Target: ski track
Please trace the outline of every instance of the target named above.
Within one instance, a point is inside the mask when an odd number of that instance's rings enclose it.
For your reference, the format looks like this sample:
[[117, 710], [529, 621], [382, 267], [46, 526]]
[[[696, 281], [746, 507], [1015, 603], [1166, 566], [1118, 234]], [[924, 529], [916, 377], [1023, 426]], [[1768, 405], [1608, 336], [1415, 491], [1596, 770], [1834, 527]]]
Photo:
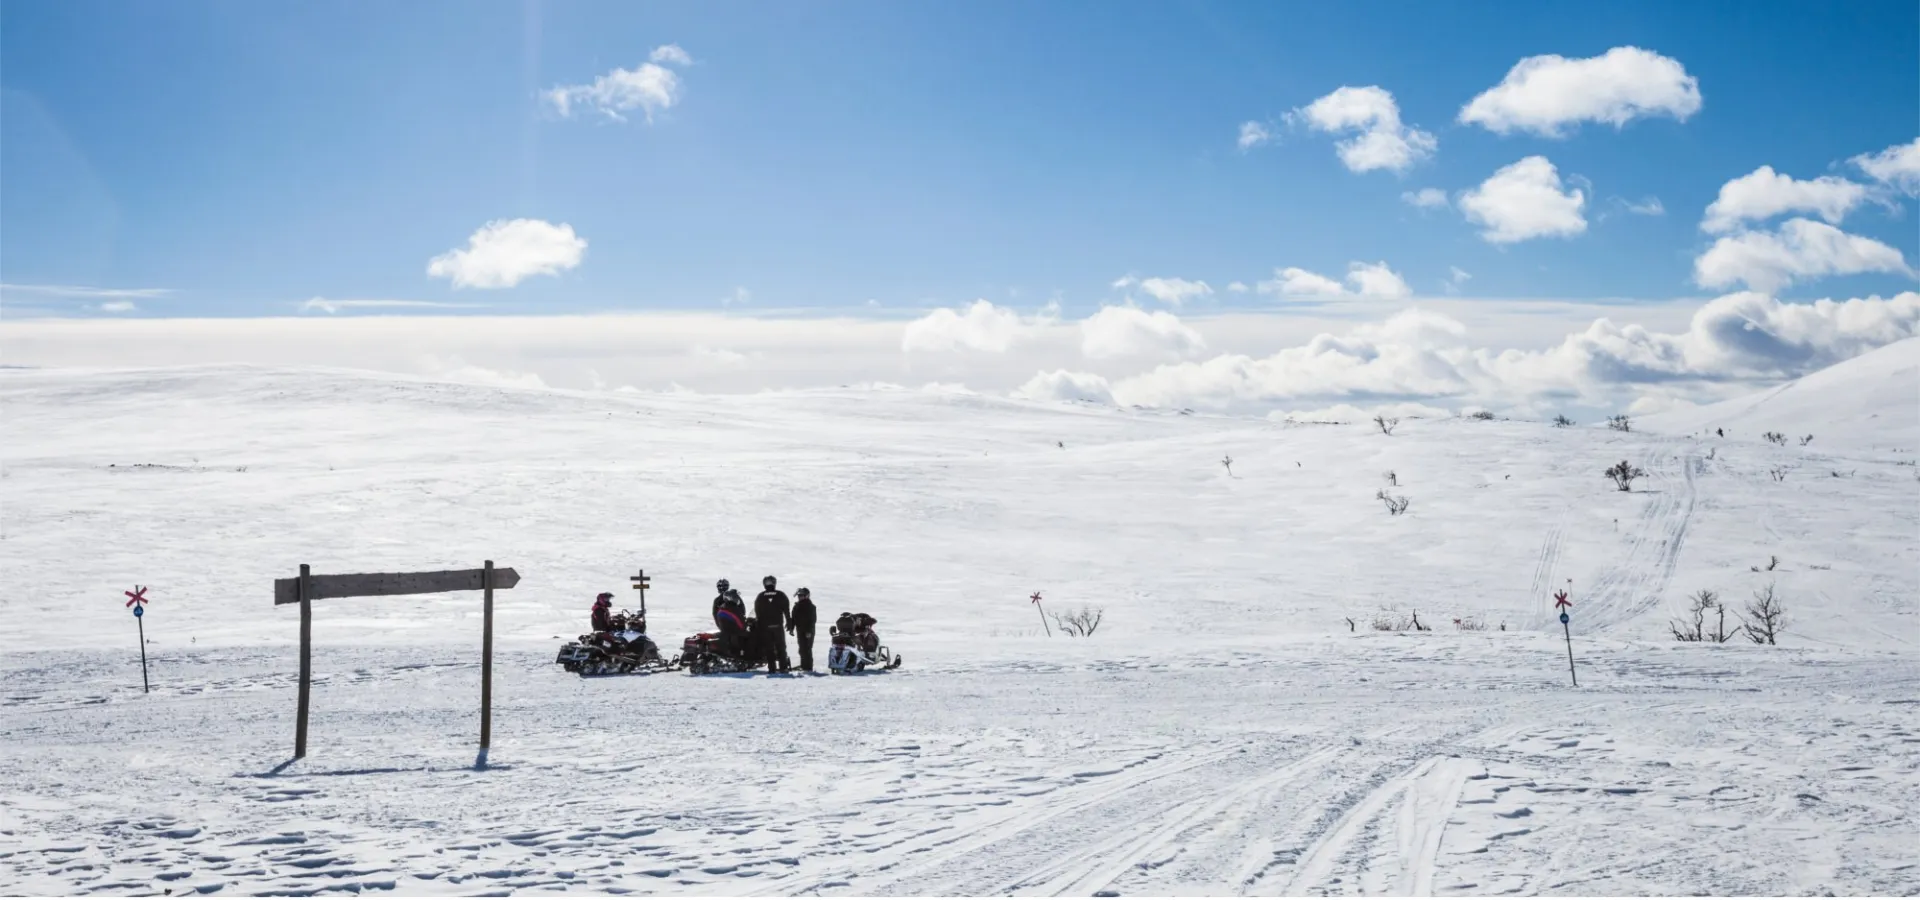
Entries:
[[1680, 439], [1665, 439], [1654, 444], [1644, 454], [1639, 463], [1659, 486], [1658, 492], [1640, 492], [1645, 501], [1631, 531], [1628, 546], [1615, 563], [1607, 567], [1586, 592], [1574, 594], [1574, 613], [1588, 633], [1603, 633], [1626, 625], [1664, 603], [1664, 593], [1678, 562], [1696, 499], [1693, 453]]

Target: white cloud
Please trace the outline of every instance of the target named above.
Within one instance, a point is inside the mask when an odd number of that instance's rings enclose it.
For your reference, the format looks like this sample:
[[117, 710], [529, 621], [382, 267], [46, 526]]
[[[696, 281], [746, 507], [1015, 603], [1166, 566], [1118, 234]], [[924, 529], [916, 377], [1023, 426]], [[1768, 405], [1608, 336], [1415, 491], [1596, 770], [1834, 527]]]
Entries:
[[1301, 401], [1327, 403], [1448, 403], [1500, 408], [1554, 408], [1570, 404], [1617, 409], [1639, 398], [1694, 395], [1713, 400], [1742, 381], [1793, 377], [1920, 333], [1920, 294], [1906, 292], [1894, 297], [1794, 304], [1756, 293], [1731, 294], [1712, 300], [1696, 311], [1682, 333], [1663, 333], [1602, 318], [1545, 349], [1497, 351], [1474, 346], [1464, 325], [1447, 316], [1413, 308], [1342, 334], [1323, 333], [1306, 343], [1262, 357], [1228, 353], [1205, 360], [1168, 365], [1110, 382], [1118, 403], [1170, 407], [1297, 407]]
[[1665, 216], [1664, 206], [1658, 197], [1649, 196], [1638, 202], [1623, 202], [1627, 211], [1632, 214], [1650, 216]]
[[97, 309], [102, 312], [114, 313], [136, 312], [136, 305], [130, 301], [122, 300], [111, 300], [98, 305]]
[[1056, 370], [1037, 373], [1023, 385], [1011, 392], [1011, 396], [1020, 399], [1060, 402], [1086, 402], [1112, 405], [1114, 401], [1107, 379], [1096, 374]]
[[452, 250], [430, 260], [427, 270], [429, 276], [449, 278], [455, 288], [473, 287], [486, 289], [511, 287], [532, 275], [554, 275], [580, 265], [588, 242], [576, 235], [569, 224], [556, 225], [535, 218], [490, 221], [471, 235], [466, 248]]
[[1831, 175], [1803, 181], [1776, 172], [1769, 166], [1761, 166], [1753, 172], [1726, 182], [1720, 189], [1716, 199], [1707, 209], [1700, 228], [1710, 233], [1727, 233], [1750, 222], [1758, 223], [1782, 214], [1801, 212], [1815, 213], [1830, 224], [1839, 224], [1849, 212], [1867, 199], [1867, 187]]
[[1796, 217], [1781, 224], [1775, 232], [1752, 231], [1719, 238], [1695, 260], [1695, 282], [1705, 288], [1723, 288], [1743, 283], [1751, 289], [1771, 293], [1794, 283], [1827, 276], [1876, 272], [1913, 275], [1900, 250], [1872, 239], [1847, 233], [1826, 223]]
[[1246, 121], [1240, 127], [1237, 145], [1241, 152], [1270, 142], [1273, 136], [1268, 128], [1262, 123], [1255, 121]]
[[1166, 311], [1146, 311], [1130, 306], [1106, 306], [1081, 322], [1081, 353], [1088, 358], [1097, 359], [1170, 353], [1184, 355], [1205, 349], [1206, 343], [1200, 334]]
[[1259, 282], [1258, 286], [1259, 292], [1287, 296], [1338, 296], [1345, 293], [1345, 289], [1337, 280], [1297, 267], [1289, 267], [1275, 270], [1275, 280]]
[[979, 299], [962, 311], [946, 308], [937, 309], [907, 325], [901, 338], [901, 350], [908, 353], [921, 352], [943, 353], [967, 350], [998, 354], [1006, 352], [1022, 339], [1034, 324], [1024, 320], [1016, 311]]
[[1248, 285], [1240, 281], [1233, 281], [1226, 286], [1228, 291], [1234, 293], [1247, 293], [1250, 289]]
[[1636, 118], [1666, 115], [1683, 122], [1701, 108], [1702, 100], [1697, 81], [1678, 61], [1644, 49], [1624, 45], [1596, 57], [1571, 59], [1553, 54], [1522, 58], [1498, 85], [1475, 97], [1461, 111], [1457, 120], [1464, 124], [1477, 124], [1501, 135], [1520, 130], [1551, 138], [1567, 137], [1570, 127], [1586, 120], [1611, 124], [1617, 128]]
[[1277, 269], [1273, 280], [1259, 283], [1258, 290], [1263, 293], [1294, 297], [1363, 297], [1394, 300], [1412, 297], [1412, 290], [1403, 278], [1384, 262], [1370, 263], [1354, 261], [1349, 263], [1346, 285], [1329, 277], [1297, 267]]
[[631, 69], [616, 69], [599, 76], [590, 84], [557, 86], [544, 92], [541, 97], [562, 117], [570, 117], [578, 107], [594, 110], [615, 121], [626, 121], [624, 114], [639, 108], [649, 123], [656, 112], [668, 109], [677, 104], [683, 92], [680, 75], [663, 65], [691, 65], [691, 57], [677, 45], [669, 44], [656, 48], [650, 55], [650, 61]]
[[1912, 143], [1895, 145], [1877, 153], [1860, 155], [1852, 158], [1850, 163], [1874, 180], [1913, 196], [1920, 196], [1920, 138], [1916, 138]]
[[544, 389], [549, 387], [537, 373], [498, 370], [468, 363], [458, 356], [443, 357], [432, 355], [421, 356], [419, 367], [423, 373], [442, 380], [498, 387], [533, 389]]
[[1141, 280], [1138, 284], [1142, 292], [1161, 302], [1177, 307], [1182, 305], [1187, 300], [1213, 295], [1213, 290], [1205, 281], [1189, 281], [1178, 278], [1165, 278], [1153, 277]]
[[748, 304], [751, 300], [751, 292], [745, 287], [737, 286], [731, 293], [720, 298], [720, 302], [723, 307]]
[[714, 364], [724, 366], [734, 366], [741, 365], [748, 361], [750, 355], [736, 351], [696, 344], [691, 349], [690, 353], [697, 359]]
[[1440, 189], [1430, 187], [1415, 191], [1403, 192], [1401, 196], [1402, 201], [1417, 208], [1429, 210], [1447, 207], [1449, 202], [1446, 192]]
[[691, 66], [693, 61], [690, 55], [676, 44], [667, 44], [656, 48], [650, 53], [649, 58], [651, 62], [682, 66]]
[[1496, 244], [1517, 242], [1540, 237], [1568, 237], [1584, 232], [1587, 224], [1582, 214], [1586, 195], [1578, 189], [1562, 189], [1561, 179], [1552, 163], [1542, 156], [1529, 156], [1497, 171], [1478, 187], [1464, 192], [1457, 203], [1467, 219], [1483, 226], [1482, 238]]
[[135, 299], [164, 297], [173, 293], [173, 289], [157, 288], [103, 288], [87, 286], [40, 284], [20, 284], [0, 283], [0, 293], [23, 293], [61, 297], [87, 299], [128, 298]]
[[1450, 293], [1457, 293], [1459, 289], [1464, 283], [1472, 278], [1471, 274], [1456, 266], [1449, 266], [1449, 275], [1445, 284], [1446, 290]]
[[299, 310], [303, 312], [321, 312], [334, 315], [342, 310], [357, 309], [396, 308], [480, 308], [475, 304], [465, 304], [430, 301], [395, 299], [352, 299], [334, 300], [316, 296], [299, 304]]
[[1138, 277], [1132, 274], [1128, 274], [1112, 281], [1110, 287], [1116, 290], [1123, 290], [1131, 287], [1139, 283]]
[[1438, 142], [1432, 134], [1402, 124], [1398, 107], [1391, 93], [1377, 86], [1359, 87], [1344, 86], [1287, 115], [1290, 121], [1303, 121], [1314, 130], [1338, 134], [1358, 132], [1357, 136], [1336, 142], [1338, 156], [1348, 169], [1357, 173], [1381, 169], [1402, 173], [1435, 152]]

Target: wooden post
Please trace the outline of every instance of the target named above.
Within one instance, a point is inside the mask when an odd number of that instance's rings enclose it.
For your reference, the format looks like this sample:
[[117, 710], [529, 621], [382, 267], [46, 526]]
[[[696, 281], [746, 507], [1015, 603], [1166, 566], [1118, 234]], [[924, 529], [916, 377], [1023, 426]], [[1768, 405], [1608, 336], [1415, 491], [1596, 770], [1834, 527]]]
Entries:
[[312, 620], [310, 588], [310, 565], [301, 564], [298, 582], [298, 589], [300, 609], [300, 650], [296, 732], [294, 758], [299, 759], [305, 757], [307, 743], [311, 670], [311, 624]]
[[150, 683], [148, 678], [147, 663], [144, 647], [144, 633], [143, 616], [136, 615], [138, 627], [143, 675], [143, 694], [150, 693]]
[[491, 668], [493, 637], [493, 582], [494, 564], [492, 560], [486, 560], [483, 569], [483, 634], [481, 688], [480, 749], [484, 755], [490, 745], [491, 703]]

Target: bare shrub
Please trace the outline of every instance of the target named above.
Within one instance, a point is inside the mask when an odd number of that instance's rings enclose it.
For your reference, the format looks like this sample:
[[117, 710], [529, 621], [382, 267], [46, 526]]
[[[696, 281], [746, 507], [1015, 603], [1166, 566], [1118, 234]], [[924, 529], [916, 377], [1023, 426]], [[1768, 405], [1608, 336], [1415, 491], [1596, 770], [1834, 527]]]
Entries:
[[1221, 461], [1226, 470], [1227, 474], [1232, 477], [1231, 467], [1232, 461], [1230, 455], [1225, 455]]
[[1782, 433], [1773, 431], [1763, 432], [1763, 439], [1768, 442], [1778, 445], [1784, 446], [1786, 442], [1786, 438]]
[[1349, 624], [1350, 632], [1357, 632], [1357, 623], [1352, 617], [1346, 617], [1345, 621]]
[[1103, 620], [1104, 609], [1084, 606], [1077, 610], [1051, 616], [1056, 627], [1069, 636], [1082, 637], [1089, 637], [1095, 632]]
[[1391, 516], [1404, 514], [1410, 504], [1410, 499], [1403, 496], [1391, 496], [1383, 489], [1376, 493], [1376, 498], [1384, 502]]
[[1557, 414], [1552, 421], [1553, 427], [1567, 427], [1574, 426], [1575, 422], [1562, 414]]
[[1775, 593], [1774, 585], [1770, 582], [1766, 587], [1755, 591], [1752, 600], [1748, 601], [1744, 611], [1742, 628], [1748, 638], [1755, 644], [1775, 645], [1777, 636], [1783, 632], [1787, 622], [1782, 603]]
[[1784, 482], [1791, 471], [1791, 467], [1779, 466], [1768, 469], [1770, 477], [1775, 483]]
[[1410, 612], [1410, 618], [1413, 628], [1418, 631], [1431, 631], [1430, 627], [1423, 624], [1418, 620], [1417, 610]]
[[1467, 415], [1466, 418], [1479, 421], [1490, 421], [1495, 419], [1495, 415], [1491, 411], [1483, 410], [1479, 410]]
[[1635, 479], [1643, 477], [1648, 473], [1624, 460], [1605, 470], [1604, 474], [1612, 480], [1620, 491], [1630, 492], [1632, 483]]
[[1487, 630], [1487, 623], [1475, 616], [1464, 616], [1452, 619], [1454, 624], [1458, 630], [1479, 632]]
[[[1702, 642], [1725, 643], [1738, 632], [1726, 630], [1726, 608], [1714, 591], [1702, 590], [1689, 596], [1688, 618], [1671, 620], [1670, 631], [1676, 640], [1686, 642]], [[1708, 617], [1715, 618], [1715, 627], [1709, 632], [1706, 624]]]
[[1627, 415], [1621, 414], [1608, 417], [1608, 427], [1612, 430], [1623, 432], [1631, 432], [1631, 423], [1630, 419]]
[[1398, 425], [1400, 420], [1397, 418], [1388, 418], [1383, 415], [1376, 415], [1374, 422], [1384, 434], [1391, 435], [1394, 428]]
[[1396, 472], [1390, 470], [1385, 473], [1385, 479], [1390, 486], [1397, 486], [1397, 476]]
[[1403, 617], [1396, 617], [1386, 612], [1382, 612], [1375, 615], [1370, 624], [1372, 629], [1376, 631], [1390, 632], [1410, 630], [1411, 626]]
[[1800, 438], [1799, 445], [1803, 447], [1807, 446], [1814, 437], [1811, 433]]

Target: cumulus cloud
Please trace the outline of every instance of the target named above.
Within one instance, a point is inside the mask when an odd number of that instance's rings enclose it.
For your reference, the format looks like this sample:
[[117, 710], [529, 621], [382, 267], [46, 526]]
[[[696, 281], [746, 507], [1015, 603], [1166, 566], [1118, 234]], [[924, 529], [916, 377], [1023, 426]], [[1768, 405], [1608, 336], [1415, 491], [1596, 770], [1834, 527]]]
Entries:
[[1384, 262], [1368, 263], [1354, 260], [1349, 265], [1344, 284], [1329, 277], [1297, 267], [1277, 269], [1274, 280], [1259, 282], [1259, 292], [1287, 297], [1365, 297], [1394, 300], [1409, 298], [1413, 292], [1404, 279]]
[[124, 313], [137, 311], [135, 304], [126, 300], [110, 300], [100, 304], [96, 307], [100, 312], [115, 313]]
[[1587, 226], [1583, 213], [1586, 200], [1585, 193], [1577, 189], [1564, 189], [1555, 166], [1543, 156], [1529, 156], [1497, 171], [1478, 187], [1465, 192], [1460, 196], [1458, 205], [1468, 220], [1483, 226], [1482, 238], [1491, 243], [1504, 244], [1544, 237], [1569, 237], [1583, 233]]
[[1428, 210], [1447, 207], [1449, 202], [1446, 192], [1437, 188], [1424, 188], [1417, 191], [1403, 192], [1401, 196], [1402, 201], [1417, 208]]
[[1769, 166], [1762, 166], [1751, 173], [1731, 180], [1722, 185], [1715, 201], [1707, 209], [1700, 228], [1710, 233], [1727, 233], [1750, 223], [1758, 223], [1786, 213], [1804, 212], [1817, 214], [1828, 223], [1837, 225], [1856, 207], [1867, 199], [1868, 190], [1865, 186], [1831, 175], [1803, 181], [1778, 173]]
[[907, 325], [901, 339], [901, 351], [935, 353], [974, 351], [996, 354], [1004, 353], [1029, 335], [1032, 329], [1050, 322], [1054, 313], [1050, 311], [1028, 320], [1014, 310], [981, 299], [962, 310], [947, 308], [936, 309]]
[[1084, 356], [1094, 359], [1173, 353], [1183, 355], [1202, 350], [1207, 346], [1200, 334], [1166, 311], [1147, 311], [1129, 306], [1107, 306], [1081, 322], [1081, 351]]
[[1893, 146], [1877, 153], [1859, 155], [1852, 158], [1850, 163], [1870, 178], [1912, 196], [1920, 196], [1920, 137], [1912, 142]]
[[1459, 289], [1464, 283], [1472, 278], [1471, 274], [1456, 266], [1449, 266], [1449, 273], [1446, 283], [1446, 288], [1449, 293], [1457, 293]]
[[1209, 296], [1215, 292], [1205, 281], [1190, 281], [1178, 278], [1166, 278], [1152, 277], [1139, 280], [1138, 286], [1142, 292], [1161, 302], [1178, 307], [1188, 300]]
[[1094, 374], [1057, 370], [1037, 373], [1023, 385], [1010, 393], [1018, 399], [1060, 402], [1085, 402], [1112, 405], [1114, 400], [1107, 378]]
[[1381, 169], [1402, 173], [1422, 160], [1431, 157], [1437, 148], [1437, 141], [1433, 134], [1403, 125], [1397, 104], [1391, 93], [1377, 86], [1358, 87], [1344, 86], [1288, 114], [1289, 121], [1300, 122], [1317, 131], [1355, 136], [1336, 142], [1339, 159], [1349, 170], [1358, 173]]
[[1678, 61], [1638, 47], [1624, 46], [1595, 57], [1571, 59], [1551, 54], [1520, 59], [1499, 84], [1470, 100], [1457, 117], [1462, 124], [1477, 124], [1499, 134], [1521, 131], [1552, 138], [1566, 137], [1579, 122], [1594, 121], [1621, 127], [1634, 118], [1668, 116], [1683, 122], [1701, 108], [1702, 100], [1697, 81]]
[[1234, 293], [1246, 293], [1251, 289], [1248, 285], [1240, 281], [1233, 281], [1226, 286], [1228, 291]]
[[1519, 408], [1574, 402], [1615, 409], [1638, 398], [1680, 396], [1691, 389], [1711, 398], [1739, 379], [1774, 379], [1799, 375], [1920, 333], [1920, 294], [1799, 304], [1784, 303], [1766, 294], [1747, 292], [1718, 297], [1695, 312], [1685, 332], [1667, 333], [1601, 318], [1544, 350], [1495, 350], [1474, 346], [1464, 325], [1447, 316], [1414, 308], [1340, 334], [1327, 333], [1267, 356], [1225, 354], [1202, 360], [1165, 365], [1110, 383], [1116, 402], [1154, 406], [1259, 407], [1298, 408], [1302, 402], [1331, 404], [1440, 403]]
[[1742, 283], [1754, 290], [1773, 292], [1794, 283], [1827, 276], [1871, 273], [1913, 274], [1899, 250], [1879, 241], [1848, 233], [1822, 222], [1796, 217], [1785, 222], [1775, 231], [1750, 231], [1720, 238], [1695, 260], [1694, 279], [1702, 287], [1723, 288]]
[[512, 287], [533, 275], [553, 275], [577, 267], [582, 261], [588, 243], [567, 224], [556, 225], [539, 219], [515, 219], [491, 221], [471, 235], [466, 248], [451, 250], [430, 260], [427, 269], [429, 276], [449, 279], [454, 287], [492, 289]]
[[684, 91], [680, 77], [669, 65], [686, 66], [692, 63], [691, 57], [677, 45], [669, 44], [656, 48], [650, 55], [650, 60], [632, 69], [617, 68], [597, 77], [590, 84], [562, 85], [546, 90], [541, 97], [562, 117], [571, 117], [579, 108], [595, 111], [615, 121], [626, 121], [625, 113], [640, 109], [650, 124], [655, 113], [670, 108], [678, 103]]
[[1240, 126], [1237, 145], [1242, 152], [1270, 142], [1273, 136], [1267, 126], [1257, 121], [1246, 121]]

